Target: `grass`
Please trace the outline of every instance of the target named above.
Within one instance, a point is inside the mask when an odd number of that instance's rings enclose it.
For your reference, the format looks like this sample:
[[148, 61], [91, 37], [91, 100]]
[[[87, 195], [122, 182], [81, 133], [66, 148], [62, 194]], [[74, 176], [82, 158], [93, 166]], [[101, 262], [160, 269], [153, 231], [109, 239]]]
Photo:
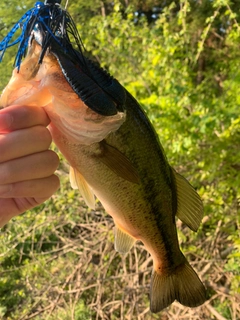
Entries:
[[122, 256], [114, 251], [113, 240], [113, 221], [105, 212], [99, 202], [95, 213], [88, 209], [82, 200], [78, 192], [71, 189], [68, 180], [66, 165], [63, 161], [58, 173], [61, 177], [61, 189], [51, 199], [41, 206], [14, 219], [4, 227], [0, 236], [1, 260], [0, 274], [0, 317], [4, 320], [11, 320], [44, 319], [48, 320], [115, 319], [145, 319], [181, 319], [185, 320], [202, 319], [236, 320], [240, 318], [240, 298], [237, 280], [239, 267], [239, 255], [233, 245], [232, 240], [227, 237], [223, 230], [223, 221], [219, 220], [216, 228], [211, 231], [208, 224], [208, 217], [204, 217], [204, 223], [197, 235], [188, 230], [181, 222], [177, 221], [181, 246], [185, 254], [203, 281], [208, 291], [209, 300], [202, 306], [195, 309], [186, 308], [176, 302], [158, 315], [151, 314], [149, 310], [149, 288], [152, 269], [152, 260], [140, 242], [127, 255]]

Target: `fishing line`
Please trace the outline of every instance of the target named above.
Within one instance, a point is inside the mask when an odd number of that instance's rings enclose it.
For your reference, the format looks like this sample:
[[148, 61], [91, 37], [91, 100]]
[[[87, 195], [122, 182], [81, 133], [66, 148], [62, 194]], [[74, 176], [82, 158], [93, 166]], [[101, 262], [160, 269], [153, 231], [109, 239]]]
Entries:
[[68, 6], [68, 2], [70, 1], [67, 0], [65, 6], [65, 10], [66, 10]]

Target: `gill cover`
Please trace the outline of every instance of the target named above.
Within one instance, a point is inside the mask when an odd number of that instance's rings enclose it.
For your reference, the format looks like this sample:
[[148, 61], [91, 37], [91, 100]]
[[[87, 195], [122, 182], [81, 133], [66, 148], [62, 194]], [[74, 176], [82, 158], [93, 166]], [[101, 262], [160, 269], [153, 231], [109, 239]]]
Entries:
[[[28, 10], [18, 22], [13, 27], [8, 34], [0, 43], [0, 63], [4, 55], [6, 49], [16, 44], [19, 44], [15, 60], [15, 66], [19, 71], [21, 62], [26, 53], [28, 47], [34, 38], [41, 46], [42, 48], [38, 63], [42, 63], [44, 57], [47, 52], [52, 54], [56, 57], [66, 79], [80, 99], [91, 109], [97, 113], [106, 116], [111, 116], [119, 112], [123, 112], [126, 98], [126, 93], [124, 88], [120, 85], [118, 81], [88, 59], [84, 57], [82, 50], [83, 46], [75, 24], [72, 19], [69, 13], [60, 6], [61, 0], [47, 0], [43, 3], [38, 1], [32, 9]], [[12, 40], [14, 35], [21, 26], [22, 32], [18, 39]], [[73, 48], [69, 35], [73, 38], [78, 51]]]

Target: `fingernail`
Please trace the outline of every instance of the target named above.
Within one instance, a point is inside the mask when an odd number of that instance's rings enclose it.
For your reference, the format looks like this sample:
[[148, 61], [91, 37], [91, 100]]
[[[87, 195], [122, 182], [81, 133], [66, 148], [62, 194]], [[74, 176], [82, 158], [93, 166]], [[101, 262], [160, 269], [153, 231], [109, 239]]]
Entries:
[[13, 117], [9, 114], [5, 113], [1, 113], [3, 114], [0, 114], [0, 130], [5, 130], [10, 128], [12, 123], [13, 123]]

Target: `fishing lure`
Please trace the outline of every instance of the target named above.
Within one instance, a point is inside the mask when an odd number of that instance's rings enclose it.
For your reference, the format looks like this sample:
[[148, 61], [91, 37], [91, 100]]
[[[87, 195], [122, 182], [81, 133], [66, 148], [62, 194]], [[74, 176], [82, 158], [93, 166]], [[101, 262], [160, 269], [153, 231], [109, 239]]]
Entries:
[[[34, 7], [27, 11], [13, 27], [6, 36], [0, 43], [0, 62], [2, 61], [5, 51], [10, 47], [19, 43], [14, 65], [19, 70], [21, 66], [21, 61], [25, 56], [28, 48], [34, 39], [41, 45], [42, 49], [40, 54], [38, 63], [41, 64], [45, 56], [46, 52], [52, 53], [56, 58], [66, 79], [74, 91], [85, 104], [95, 112], [104, 116], [111, 116], [124, 111], [126, 96], [125, 90], [116, 79], [104, 70], [95, 65], [92, 61], [83, 55], [83, 45], [75, 24], [69, 13], [65, 10], [61, 8], [61, 0], [46, 0], [44, 3], [39, 1], [35, 3]], [[13, 41], [14, 34], [21, 28], [22, 33]], [[77, 50], [73, 47], [70, 37], [75, 43]]]

